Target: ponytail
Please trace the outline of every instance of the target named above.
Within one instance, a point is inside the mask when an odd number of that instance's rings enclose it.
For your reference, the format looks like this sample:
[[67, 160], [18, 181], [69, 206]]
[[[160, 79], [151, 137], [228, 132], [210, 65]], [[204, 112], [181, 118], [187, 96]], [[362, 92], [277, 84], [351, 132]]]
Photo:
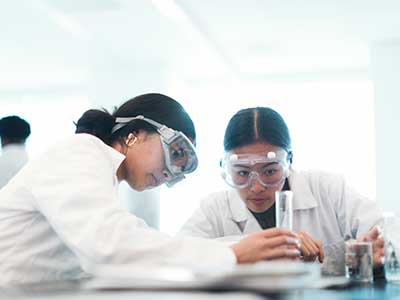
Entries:
[[115, 123], [115, 120], [113, 116], [105, 110], [92, 109], [85, 112], [80, 118], [76, 124], [76, 129], [75, 133], [85, 133], [93, 135], [99, 138], [105, 143], [109, 145], [111, 144], [111, 131]]

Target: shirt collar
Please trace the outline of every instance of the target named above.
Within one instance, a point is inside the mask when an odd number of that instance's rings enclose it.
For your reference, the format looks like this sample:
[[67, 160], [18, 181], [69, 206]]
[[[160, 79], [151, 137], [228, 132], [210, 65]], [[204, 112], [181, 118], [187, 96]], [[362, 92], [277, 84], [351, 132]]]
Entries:
[[0, 156], [3, 156], [4, 158], [7, 156], [15, 156], [24, 157], [26, 160], [28, 156], [28, 155], [26, 151], [25, 145], [13, 144], [8, 144], [10, 145], [5, 145], [0, 151]]
[[112, 168], [116, 176], [117, 171], [123, 161], [126, 157], [126, 156], [121, 153], [110, 146], [106, 145], [106, 150], [109, 155], [111, 163]]
[[14, 150], [21, 150], [25, 151], [25, 144], [17, 144], [13, 143], [15, 144], [8, 144], [2, 147], [2, 152]]

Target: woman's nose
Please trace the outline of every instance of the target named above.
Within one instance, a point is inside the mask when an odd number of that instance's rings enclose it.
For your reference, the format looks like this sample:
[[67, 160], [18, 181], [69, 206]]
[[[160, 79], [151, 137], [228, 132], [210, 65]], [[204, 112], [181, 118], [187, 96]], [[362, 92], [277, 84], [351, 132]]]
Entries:
[[265, 189], [265, 187], [260, 183], [258, 177], [256, 176], [252, 176], [254, 177], [250, 178], [250, 191], [256, 194], [264, 191]]

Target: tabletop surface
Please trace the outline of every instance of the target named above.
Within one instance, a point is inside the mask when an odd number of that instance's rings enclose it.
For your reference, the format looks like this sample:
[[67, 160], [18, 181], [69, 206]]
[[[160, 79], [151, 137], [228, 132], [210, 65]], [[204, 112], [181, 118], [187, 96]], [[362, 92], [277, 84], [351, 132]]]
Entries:
[[87, 290], [83, 288], [81, 282], [74, 281], [68, 282], [59, 282], [48, 284], [35, 284], [22, 286], [6, 287], [0, 287], [0, 299], [53, 299], [57, 300], [72, 299], [109, 299], [118, 300], [153, 299], [166, 300], [173, 299], [178, 300], [182, 299], [205, 300], [223, 300], [229, 298], [229, 300], [249, 300], [272, 299], [303, 300], [315, 299], [322, 300], [329, 299], [350, 300], [365, 299], [370, 300], [374, 299], [383, 300], [400, 300], [400, 284], [388, 283], [383, 279], [380, 279], [371, 284], [354, 284], [344, 287], [332, 289], [322, 289], [298, 290], [287, 293], [273, 294], [264, 294], [254, 293], [250, 291], [158, 291], [118, 290]]

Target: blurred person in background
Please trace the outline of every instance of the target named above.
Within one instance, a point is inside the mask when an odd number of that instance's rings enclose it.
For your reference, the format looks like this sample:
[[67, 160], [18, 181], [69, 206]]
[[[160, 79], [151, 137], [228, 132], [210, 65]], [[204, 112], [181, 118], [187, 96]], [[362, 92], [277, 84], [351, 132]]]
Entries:
[[25, 143], [31, 132], [29, 123], [17, 116], [8, 116], [0, 119], [0, 133], [2, 152], [0, 159], [0, 189], [7, 184], [14, 175], [25, 165], [28, 160], [28, 156], [25, 147]]

